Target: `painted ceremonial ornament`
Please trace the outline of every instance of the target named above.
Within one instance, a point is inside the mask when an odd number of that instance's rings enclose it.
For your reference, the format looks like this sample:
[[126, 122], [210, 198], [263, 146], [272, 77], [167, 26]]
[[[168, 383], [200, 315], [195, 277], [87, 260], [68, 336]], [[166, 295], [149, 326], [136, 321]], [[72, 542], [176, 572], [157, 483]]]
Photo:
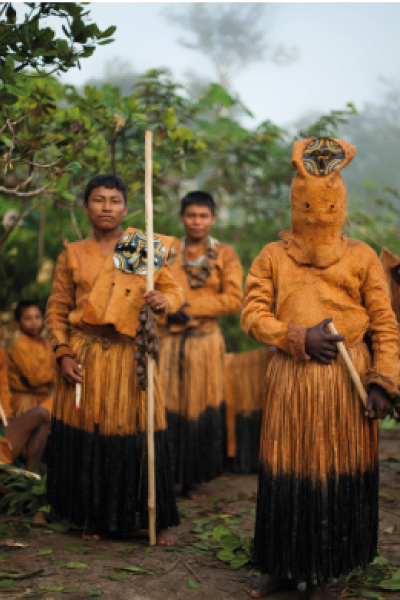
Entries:
[[303, 153], [303, 163], [308, 172], [313, 175], [320, 176], [328, 175], [339, 169], [344, 161], [345, 155], [344, 151], [341, 145], [332, 139], [326, 138], [316, 138], [308, 144]]
[[[115, 267], [125, 273], [139, 275], [147, 275], [147, 238], [144, 232], [138, 231], [136, 232], [127, 234], [120, 239], [115, 248], [113, 259]], [[160, 239], [155, 237], [154, 240], [154, 270], [157, 271], [162, 267], [166, 259], [166, 251], [163, 243]]]

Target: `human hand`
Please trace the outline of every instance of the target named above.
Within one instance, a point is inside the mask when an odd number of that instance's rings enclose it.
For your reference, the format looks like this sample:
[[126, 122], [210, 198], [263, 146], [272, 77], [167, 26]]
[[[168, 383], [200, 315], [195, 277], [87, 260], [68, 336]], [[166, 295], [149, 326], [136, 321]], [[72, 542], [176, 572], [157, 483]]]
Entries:
[[305, 347], [306, 353], [323, 364], [331, 364], [332, 359], [336, 358], [338, 351], [336, 342], [345, 340], [345, 336], [326, 333], [325, 330], [326, 325], [332, 321], [332, 317], [325, 319], [307, 331], [305, 341]]
[[372, 385], [368, 395], [367, 404], [365, 414], [373, 419], [384, 419], [393, 411], [393, 406], [390, 400], [389, 396], [385, 390], [378, 385]]
[[167, 301], [160, 291], [157, 290], [153, 290], [143, 295], [143, 297], [147, 305], [152, 309], [154, 313], [158, 314], [164, 312], [168, 305]]
[[190, 305], [189, 303], [185, 302], [179, 310], [172, 314], [168, 315], [168, 324], [185, 324], [187, 321], [192, 320], [192, 316], [187, 313], [184, 309], [185, 307]]
[[60, 362], [60, 369], [62, 375], [70, 384], [83, 383], [83, 376], [82, 371], [80, 367], [72, 357], [66, 355], [61, 357]]

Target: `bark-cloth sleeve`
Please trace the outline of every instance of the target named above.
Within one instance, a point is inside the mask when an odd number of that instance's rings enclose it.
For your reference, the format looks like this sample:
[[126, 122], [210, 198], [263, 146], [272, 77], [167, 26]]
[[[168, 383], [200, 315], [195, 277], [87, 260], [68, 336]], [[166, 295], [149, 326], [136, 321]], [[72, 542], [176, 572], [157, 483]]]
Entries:
[[246, 280], [245, 291], [245, 296], [241, 320], [243, 329], [246, 334], [263, 344], [277, 347], [293, 357], [296, 362], [306, 360], [310, 358], [305, 352], [305, 336], [308, 328], [280, 321], [274, 316], [275, 300], [275, 289], [273, 273], [273, 254], [267, 245], [253, 263]]
[[221, 292], [217, 294], [207, 293], [206, 287], [203, 294], [193, 295], [190, 299], [189, 313], [197, 318], [212, 318], [236, 313], [240, 311], [242, 305], [243, 297], [242, 284], [243, 286], [243, 269], [239, 258], [231, 246], [223, 246], [222, 251], [221, 288]]
[[51, 295], [48, 301], [46, 309], [46, 327], [49, 333], [50, 343], [55, 351], [55, 355], [57, 359], [65, 355], [72, 355], [68, 345], [68, 315], [75, 307], [75, 286], [68, 263], [68, 253], [66, 248], [61, 254], [57, 262]]
[[371, 322], [370, 331], [372, 339], [373, 353], [373, 365], [366, 375], [364, 381], [367, 386], [374, 384], [381, 386], [389, 395], [394, 403], [398, 404], [400, 399], [399, 388], [399, 363], [398, 330], [396, 319], [392, 309], [387, 281], [382, 265], [374, 251], [370, 248], [367, 266], [362, 288], [363, 302]]
[[171, 314], [177, 311], [184, 303], [184, 293], [181, 286], [173, 279], [169, 266], [166, 262], [161, 269], [159, 276], [155, 282], [155, 289], [161, 292], [167, 301], [168, 305], [164, 314]]

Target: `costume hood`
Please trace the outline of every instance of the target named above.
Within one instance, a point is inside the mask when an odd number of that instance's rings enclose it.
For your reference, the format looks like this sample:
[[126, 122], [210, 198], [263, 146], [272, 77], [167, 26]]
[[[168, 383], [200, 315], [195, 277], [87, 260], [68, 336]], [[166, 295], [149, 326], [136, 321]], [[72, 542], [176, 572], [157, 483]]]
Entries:
[[341, 259], [347, 249], [347, 241], [342, 231], [347, 212], [347, 191], [339, 171], [354, 158], [356, 151], [355, 147], [342, 140], [326, 138], [308, 138], [294, 143], [293, 148], [292, 163], [297, 172], [291, 184], [291, 232], [283, 232], [282, 236], [288, 243], [288, 253], [296, 262], [322, 268], [328, 267]]

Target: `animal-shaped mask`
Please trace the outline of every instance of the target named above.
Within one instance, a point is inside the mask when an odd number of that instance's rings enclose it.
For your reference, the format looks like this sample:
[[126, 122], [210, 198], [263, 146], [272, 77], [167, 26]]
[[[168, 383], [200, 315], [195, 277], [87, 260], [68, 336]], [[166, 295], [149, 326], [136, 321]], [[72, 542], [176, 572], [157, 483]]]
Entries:
[[297, 172], [291, 184], [291, 234], [289, 238], [288, 252], [297, 262], [323, 268], [335, 263], [344, 255], [347, 245], [346, 239], [341, 232], [347, 213], [347, 191], [339, 171], [355, 157], [356, 148], [342, 140], [326, 138], [308, 138], [294, 143], [293, 148], [292, 163]]

